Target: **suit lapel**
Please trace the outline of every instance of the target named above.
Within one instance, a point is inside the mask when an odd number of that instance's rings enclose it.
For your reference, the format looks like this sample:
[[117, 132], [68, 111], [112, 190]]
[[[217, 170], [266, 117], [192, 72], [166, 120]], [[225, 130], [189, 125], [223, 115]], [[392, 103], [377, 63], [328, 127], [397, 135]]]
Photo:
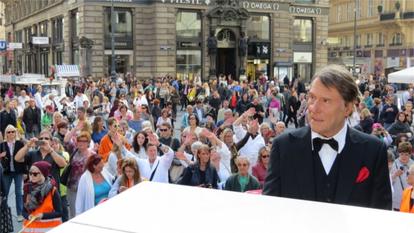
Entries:
[[292, 149], [292, 153], [288, 156], [295, 156], [292, 166], [296, 167], [295, 175], [295, 184], [298, 184], [300, 198], [308, 200], [315, 200], [315, 183], [312, 153], [311, 135], [311, 131], [309, 127], [306, 127], [299, 130], [291, 133], [291, 138], [294, 142], [295, 147]]
[[339, 166], [337, 187], [336, 192], [335, 203], [343, 204], [347, 203], [353, 188], [354, 183], [359, 171], [362, 162], [360, 152], [364, 151], [363, 144], [360, 138], [355, 134], [354, 129], [348, 127], [345, 145], [344, 149], [341, 154], [342, 158]]

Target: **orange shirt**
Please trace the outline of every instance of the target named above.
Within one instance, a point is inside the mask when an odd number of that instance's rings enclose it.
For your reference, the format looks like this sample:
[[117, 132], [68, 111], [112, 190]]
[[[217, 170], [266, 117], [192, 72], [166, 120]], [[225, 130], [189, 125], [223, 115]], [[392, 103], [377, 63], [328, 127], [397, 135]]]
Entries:
[[408, 187], [410, 188], [407, 188], [403, 191], [401, 203], [400, 208], [400, 212], [413, 213], [414, 213], [414, 206], [410, 206], [411, 194], [413, 190], [413, 187]]
[[[105, 163], [107, 162], [108, 158], [113, 146], [112, 140], [110, 138], [108, 134], [102, 138], [99, 146], [98, 153], [102, 158]], [[128, 143], [124, 145], [129, 151], [131, 147]]]

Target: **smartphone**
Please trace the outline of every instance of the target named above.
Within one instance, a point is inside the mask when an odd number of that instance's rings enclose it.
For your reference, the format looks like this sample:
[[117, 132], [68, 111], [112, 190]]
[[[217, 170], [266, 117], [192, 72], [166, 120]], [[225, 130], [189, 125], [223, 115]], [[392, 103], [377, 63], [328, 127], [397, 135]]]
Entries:
[[38, 140], [37, 142], [36, 140], [36, 146], [39, 146], [37, 147], [44, 145], [45, 143], [46, 142], [42, 140]]

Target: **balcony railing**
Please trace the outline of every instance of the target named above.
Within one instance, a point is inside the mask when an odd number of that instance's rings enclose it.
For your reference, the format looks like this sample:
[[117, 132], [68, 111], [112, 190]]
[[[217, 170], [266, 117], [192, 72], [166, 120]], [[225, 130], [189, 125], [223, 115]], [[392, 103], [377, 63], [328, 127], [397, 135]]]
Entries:
[[382, 44], [377, 44], [376, 47], [384, 47], [386, 45]]
[[364, 48], [372, 48], [374, 46], [370, 45], [365, 45]]
[[402, 46], [402, 43], [390, 43], [389, 46]]
[[384, 13], [380, 15], [380, 21], [391, 20], [395, 18], [395, 12], [390, 12], [392, 13]]
[[[389, 12], [385, 13], [382, 13], [380, 16], [380, 21], [392, 20], [395, 19], [396, 13], [397, 12]], [[400, 19], [413, 19], [414, 17], [414, 12], [410, 11], [411, 12], [401, 12], [400, 15]]]

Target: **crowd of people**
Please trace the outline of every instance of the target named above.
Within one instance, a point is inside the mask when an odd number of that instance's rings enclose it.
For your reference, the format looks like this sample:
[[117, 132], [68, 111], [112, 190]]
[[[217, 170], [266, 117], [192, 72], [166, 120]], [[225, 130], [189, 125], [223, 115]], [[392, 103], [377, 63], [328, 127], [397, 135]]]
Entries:
[[[2, 196], [7, 199], [12, 182], [14, 184], [17, 218], [29, 232], [32, 228], [49, 229], [78, 215], [141, 182], [158, 182], [243, 192], [262, 189], [265, 181], [273, 139], [284, 133], [286, 126], [301, 127], [307, 125], [307, 87], [302, 79], [276, 81], [268, 80], [258, 82], [236, 81], [223, 76], [209, 82], [178, 80], [172, 77], [157, 78], [141, 81], [127, 75], [114, 80], [107, 78], [94, 80], [90, 77], [77, 81], [68, 81], [64, 97], [44, 93], [42, 87], [0, 86], [0, 156], [2, 171]], [[347, 122], [349, 126], [379, 138], [387, 145], [390, 176], [393, 192], [393, 209], [408, 212], [414, 212], [413, 205], [414, 196], [411, 187], [414, 183], [414, 164], [412, 154], [414, 90], [407, 86], [402, 95], [402, 108], [398, 108], [396, 87], [385, 83], [383, 79], [367, 76], [358, 80], [361, 96]]]

